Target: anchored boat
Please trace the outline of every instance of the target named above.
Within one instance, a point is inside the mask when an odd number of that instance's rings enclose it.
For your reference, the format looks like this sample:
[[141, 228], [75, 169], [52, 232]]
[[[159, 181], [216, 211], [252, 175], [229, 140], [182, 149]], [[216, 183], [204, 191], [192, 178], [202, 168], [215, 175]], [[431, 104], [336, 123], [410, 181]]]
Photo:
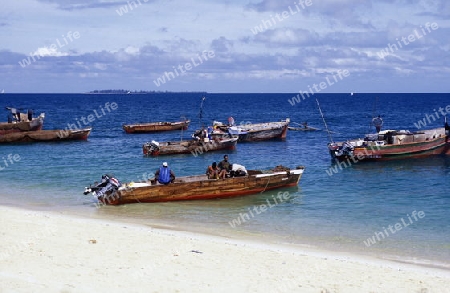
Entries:
[[372, 161], [387, 160], [405, 158], [411, 158], [424, 157], [432, 155], [450, 155], [450, 150], [449, 129], [447, 124], [445, 127], [413, 132], [402, 130], [385, 130], [375, 134], [367, 135], [362, 139], [356, 139], [338, 143], [330, 143], [328, 146], [331, 157], [339, 161], [350, 159], [354, 161]]
[[201, 154], [206, 152], [222, 150], [235, 150], [238, 138], [233, 137], [231, 138], [216, 138], [211, 140], [207, 139], [201, 139], [199, 140], [195, 139], [182, 141], [178, 141], [158, 142], [154, 140], [148, 142], [143, 145], [143, 154], [146, 156], [173, 155], [176, 154], [187, 154], [191, 153], [195, 155]]
[[3, 135], [0, 135], [0, 143], [12, 143], [35, 142], [40, 142], [61, 141], [82, 140], [86, 140], [90, 134], [92, 128], [85, 128], [87, 129], [71, 130], [41, 130], [37, 131], [17, 132], [7, 134]]
[[135, 124], [123, 125], [123, 128], [126, 133], [144, 133], [159, 132], [166, 131], [181, 130], [185, 130], [189, 127], [190, 120], [183, 120], [185, 121], [169, 122], [157, 122], [145, 123]]

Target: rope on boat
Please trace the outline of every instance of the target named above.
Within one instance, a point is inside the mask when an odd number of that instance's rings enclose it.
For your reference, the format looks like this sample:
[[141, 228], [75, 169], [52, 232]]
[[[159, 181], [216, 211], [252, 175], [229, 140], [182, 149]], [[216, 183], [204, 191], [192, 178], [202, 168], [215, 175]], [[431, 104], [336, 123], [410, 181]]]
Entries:
[[265, 192], [268, 185], [270, 181], [270, 177], [268, 177], [268, 180], [266, 186], [265, 186], [263, 191], [259, 192], [261, 193]]

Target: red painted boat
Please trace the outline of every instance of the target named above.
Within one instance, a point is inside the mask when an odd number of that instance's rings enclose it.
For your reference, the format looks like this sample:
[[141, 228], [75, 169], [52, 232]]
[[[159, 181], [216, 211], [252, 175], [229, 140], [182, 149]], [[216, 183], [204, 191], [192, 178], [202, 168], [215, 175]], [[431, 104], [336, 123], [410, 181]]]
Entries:
[[35, 142], [50, 142], [61, 141], [82, 140], [86, 140], [90, 134], [92, 128], [85, 128], [87, 129], [71, 130], [45, 130], [22, 132], [18, 132], [0, 135], [0, 143], [12, 143]]
[[390, 160], [395, 159], [424, 157], [434, 155], [450, 155], [450, 148], [449, 131], [446, 127], [413, 132], [405, 131], [385, 130], [377, 134], [367, 136], [363, 139], [359, 139], [338, 143], [331, 143], [328, 147], [332, 158], [339, 161], [350, 160], [354, 162], [361, 161], [371, 161]]
[[146, 133], [166, 131], [181, 130], [186, 130], [190, 124], [190, 120], [184, 120], [186, 121], [170, 122], [159, 122], [145, 123], [137, 124], [123, 125], [123, 128], [126, 133]]
[[[124, 184], [116, 191], [108, 195], [102, 195], [98, 199], [101, 203], [111, 205], [116, 205], [132, 203], [145, 203], [190, 200], [212, 199], [223, 198], [228, 198], [253, 194], [279, 188], [297, 186], [304, 171], [304, 166], [299, 166], [295, 169], [283, 168], [276, 168], [270, 171], [248, 170], [246, 176], [233, 177], [222, 179], [208, 179], [206, 175], [199, 175], [180, 177], [176, 178], [174, 182], [167, 185], [156, 184], [151, 181]], [[94, 191], [87, 186], [85, 194], [92, 192], [96, 195]]]

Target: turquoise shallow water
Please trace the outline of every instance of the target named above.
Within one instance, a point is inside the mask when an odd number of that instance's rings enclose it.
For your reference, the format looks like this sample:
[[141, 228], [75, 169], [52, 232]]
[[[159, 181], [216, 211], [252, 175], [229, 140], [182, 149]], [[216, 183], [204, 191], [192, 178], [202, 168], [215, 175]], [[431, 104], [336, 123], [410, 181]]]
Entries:
[[[45, 129], [64, 129], [71, 123], [76, 123], [91, 114], [96, 115], [92, 123], [93, 131], [88, 141], [82, 142], [1, 145], [0, 150], [0, 185], [0, 204], [32, 208], [71, 211], [91, 217], [106, 217], [148, 224], [153, 223], [176, 229], [187, 229], [227, 236], [246, 237], [268, 237], [280, 243], [310, 244], [338, 251], [351, 251], [410, 261], [450, 265], [450, 225], [448, 184], [450, 176], [450, 158], [442, 157], [392, 162], [358, 163], [331, 176], [326, 172], [332, 165], [326, 146], [329, 137], [322, 131], [305, 133], [290, 131], [286, 140], [238, 144], [237, 150], [229, 153], [230, 161], [245, 165], [249, 169], [268, 169], [280, 164], [291, 167], [304, 164], [306, 170], [298, 187], [278, 190], [236, 199], [149, 204], [141, 204], [96, 208], [92, 198], [83, 196], [84, 186], [100, 178], [103, 173], [112, 172], [122, 181], [136, 181], [146, 173], [153, 172], [164, 161], [168, 161], [178, 176], [203, 173], [207, 165], [222, 158], [224, 152], [208, 153], [201, 156], [183, 155], [160, 158], [146, 158], [142, 156], [141, 145], [148, 140], [176, 140], [187, 137], [202, 124], [217, 120], [225, 121], [232, 115], [237, 123], [277, 121], [288, 117], [294, 122], [308, 121], [311, 126], [324, 128], [315, 100], [319, 99], [323, 113], [336, 141], [362, 136], [370, 131], [369, 122], [372, 115], [381, 114], [385, 121], [385, 128], [415, 130], [414, 124], [439, 107], [446, 107], [450, 102], [446, 94], [321, 94], [292, 105], [288, 101], [293, 94], [206, 94], [202, 119], [199, 118], [201, 95], [196, 93], [170, 94], [172, 93], [142, 95], [32, 94], [21, 95], [7, 94], [0, 95], [0, 105], [35, 109], [35, 113], [46, 112]], [[177, 120], [184, 117], [194, 121], [187, 132], [130, 135], [123, 132], [121, 126], [125, 123], [166, 120]], [[269, 202], [273, 205], [267, 211], [251, 216], [250, 212]], [[281, 192], [288, 192], [288, 200], [275, 203], [274, 199]], [[20, 160], [5, 166], [9, 154], [20, 156]], [[442, 126], [444, 118], [430, 122], [429, 128]], [[117, 110], [106, 111], [106, 103], [117, 103]], [[241, 219], [241, 225], [229, 225], [235, 219]], [[364, 243], [370, 237], [376, 240], [369, 246]], [[397, 225], [400, 229], [394, 233], [388, 228]], [[411, 218], [421, 210], [424, 217]]]

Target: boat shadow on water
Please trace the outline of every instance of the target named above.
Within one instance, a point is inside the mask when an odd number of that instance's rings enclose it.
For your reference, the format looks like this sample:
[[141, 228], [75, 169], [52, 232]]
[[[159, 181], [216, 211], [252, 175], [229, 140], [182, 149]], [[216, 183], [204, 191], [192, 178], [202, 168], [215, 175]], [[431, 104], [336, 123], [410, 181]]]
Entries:
[[[245, 225], [259, 223], [264, 226], [267, 220], [286, 216], [286, 210], [295, 210], [295, 207], [302, 204], [302, 193], [300, 187], [289, 187], [272, 190], [250, 195], [230, 198], [188, 201], [179, 201], [137, 204], [127, 204], [115, 206], [105, 205], [96, 205], [93, 201], [89, 205], [94, 205], [98, 208], [93, 212], [96, 217], [121, 221], [125, 220], [134, 223], [148, 225], [155, 228], [159, 228], [189, 231], [200, 231], [203, 233], [210, 233], [214, 235], [231, 236], [227, 231], [241, 231], [242, 229], [235, 230], [235, 228]], [[219, 225], [221, 229], [216, 229]]]
[[409, 158], [393, 160], [369, 162], [363, 161], [354, 161], [350, 160], [339, 162], [332, 160], [329, 169], [331, 170], [333, 169], [336, 173], [347, 170], [370, 171], [387, 169], [396, 170], [417, 170], [421, 169], [426, 170], [446, 170], [446, 173], [450, 173], [450, 156], [446, 155], [436, 155], [423, 158], [417, 158], [411, 159]]

